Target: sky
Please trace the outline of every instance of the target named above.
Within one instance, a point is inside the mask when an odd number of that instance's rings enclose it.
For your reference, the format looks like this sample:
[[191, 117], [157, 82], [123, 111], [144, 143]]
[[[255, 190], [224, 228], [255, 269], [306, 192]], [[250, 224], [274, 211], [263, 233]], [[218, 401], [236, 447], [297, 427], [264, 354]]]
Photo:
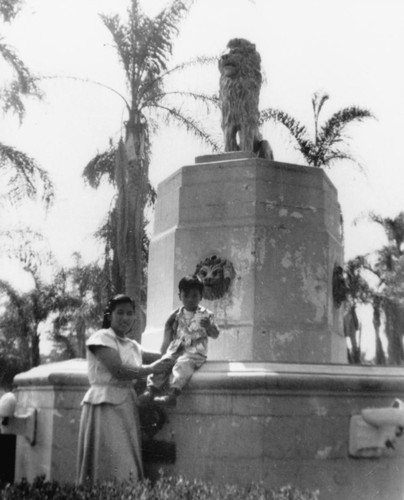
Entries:
[[[234, 37], [246, 38], [255, 44], [261, 56], [265, 82], [261, 91], [261, 108], [270, 107], [283, 109], [311, 128], [313, 124], [311, 98], [315, 91], [326, 92], [331, 97], [323, 109], [325, 118], [343, 107], [355, 105], [370, 109], [377, 118], [349, 128], [351, 151], [361, 164], [362, 169], [352, 164], [337, 164], [326, 172], [337, 188], [345, 222], [345, 257], [349, 258], [378, 249], [384, 242], [382, 229], [366, 221], [365, 214], [370, 211], [393, 217], [404, 209], [402, 142], [404, 131], [404, 74], [402, 60], [404, 41], [404, 3], [399, 0], [236, 0], [195, 0], [194, 5], [182, 23], [174, 48], [172, 64], [202, 55], [217, 56], [225, 50], [227, 42]], [[55, 204], [47, 214], [37, 207], [27, 203], [17, 210], [0, 207], [0, 227], [16, 227], [22, 223], [45, 234], [59, 264], [70, 265], [73, 252], [81, 252], [85, 263], [96, 259], [103, 251], [92, 235], [104, 219], [112, 198], [112, 189], [105, 184], [97, 192], [84, 183], [81, 172], [90, 159], [107, 148], [110, 140], [119, 138], [126, 118], [123, 101], [114, 92], [79, 79], [97, 81], [123, 94], [126, 90], [123, 73], [109, 35], [98, 14], [124, 13], [129, 3], [125, 0], [26, 0], [24, 8], [12, 24], [3, 27], [3, 35], [35, 74], [50, 77], [42, 81], [43, 101], [28, 104], [26, 118], [21, 126], [14, 117], [2, 120], [1, 141], [29, 153], [51, 175], [56, 187]], [[193, 163], [195, 157], [210, 152], [208, 148], [178, 129], [163, 127], [154, 139], [150, 177], [154, 186], [181, 167]], [[266, 125], [262, 133], [271, 144], [277, 161], [305, 164], [280, 126]], [[219, 74], [215, 64], [200, 71], [190, 73], [172, 82], [173, 87], [218, 92]], [[23, 287], [23, 279], [8, 262], [0, 259], [0, 277], [10, 279]], [[144, 10], [152, 16], [166, 3], [159, 0], [143, 0]], [[207, 128], [220, 137], [219, 115], [206, 116]], [[0, 79], [6, 75], [0, 66]]]

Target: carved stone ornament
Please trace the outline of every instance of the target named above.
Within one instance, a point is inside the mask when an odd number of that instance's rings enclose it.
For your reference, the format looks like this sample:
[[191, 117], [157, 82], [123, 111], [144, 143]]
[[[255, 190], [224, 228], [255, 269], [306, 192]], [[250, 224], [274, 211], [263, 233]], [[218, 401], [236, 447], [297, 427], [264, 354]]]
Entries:
[[195, 274], [200, 277], [204, 284], [203, 298], [209, 300], [214, 300], [222, 298], [229, 289], [231, 283], [235, 276], [234, 268], [232, 264], [229, 260], [212, 255], [213, 256], [208, 257], [196, 265]]

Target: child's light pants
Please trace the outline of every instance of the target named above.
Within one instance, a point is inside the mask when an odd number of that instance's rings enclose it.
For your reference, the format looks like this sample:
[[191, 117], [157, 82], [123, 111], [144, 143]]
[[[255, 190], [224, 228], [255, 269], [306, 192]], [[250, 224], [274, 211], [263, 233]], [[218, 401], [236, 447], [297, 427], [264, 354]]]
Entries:
[[[206, 357], [197, 353], [192, 353], [184, 352], [178, 355], [174, 354], [165, 355], [161, 358], [167, 365], [167, 372], [151, 375], [148, 380], [148, 386], [151, 386], [158, 390], [163, 390], [168, 381], [170, 388], [181, 390], [188, 382], [191, 378], [194, 372], [202, 366], [206, 362]], [[171, 365], [167, 363], [167, 359], [173, 362]]]

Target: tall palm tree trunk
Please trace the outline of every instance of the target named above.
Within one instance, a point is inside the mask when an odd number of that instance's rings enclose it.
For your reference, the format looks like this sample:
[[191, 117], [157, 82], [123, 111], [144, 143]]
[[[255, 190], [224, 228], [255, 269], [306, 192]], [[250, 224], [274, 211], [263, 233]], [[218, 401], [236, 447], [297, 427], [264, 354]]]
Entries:
[[403, 336], [403, 326], [402, 322], [403, 316], [402, 312], [398, 303], [388, 298], [384, 299], [384, 308], [386, 319], [386, 333], [388, 340], [388, 355], [390, 364], [399, 365], [403, 364], [404, 359]]
[[31, 350], [30, 348], [31, 355], [31, 366], [34, 367], [39, 365], [40, 363], [40, 350], [39, 346], [40, 338], [36, 331], [38, 327], [36, 324], [36, 328], [34, 332], [32, 332], [31, 339]]
[[128, 184], [127, 180], [128, 162], [125, 147], [121, 139], [117, 149], [115, 165], [115, 180], [117, 188], [116, 215], [114, 220], [115, 224], [114, 230], [116, 235], [116, 259], [114, 259], [117, 266], [117, 274], [119, 275], [115, 281], [124, 286], [120, 289], [116, 289], [116, 293], [120, 293], [125, 292], [125, 272], [126, 252], [127, 216], [127, 194]]
[[141, 341], [141, 335], [144, 328], [144, 317], [141, 306], [141, 292], [143, 285], [143, 258], [142, 245], [144, 226], [144, 211], [146, 202], [148, 167], [145, 153], [146, 141], [146, 125], [138, 120], [131, 119], [126, 126], [126, 137], [125, 146], [121, 143], [118, 149], [117, 159], [116, 178], [119, 193], [117, 202], [118, 218], [118, 229], [117, 248], [121, 274], [124, 283], [125, 293], [134, 299], [136, 306], [136, 319], [134, 329], [134, 336], [137, 341]]
[[380, 316], [381, 312], [381, 306], [379, 297], [373, 300], [373, 323], [375, 331], [375, 360], [377, 365], [386, 365], [386, 356], [385, 356], [380, 336], [380, 332], [381, 320]]

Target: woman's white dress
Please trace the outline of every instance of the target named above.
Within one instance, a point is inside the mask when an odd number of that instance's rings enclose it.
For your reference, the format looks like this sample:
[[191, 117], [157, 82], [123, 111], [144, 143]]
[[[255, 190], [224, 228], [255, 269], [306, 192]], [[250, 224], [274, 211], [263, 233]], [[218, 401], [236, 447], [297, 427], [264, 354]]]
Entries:
[[[88, 480], [94, 482], [112, 479], [123, 480], [131, 478], [135, 480], [143, 478], [143, 472], [141, 456], [141, 440], [137, 399], [133, 386], [133, 382], [123, 382], [117, 380], [89, 349], [87, 349], [88, 375], [91, 387], [85, 395], [82, 404], [82, 411], [79, 436], [77, 482], [82, 483]], [[119, 352], [123, 364], [127, 366], [138, 367], [142, 365], [142, 351], [140, 345], [133, 340], [116, 336], [113, 330], [110, 328], [97, 331], [87, 341], [87, 347], [94, 346], [103, 346], [115, 349]]]

